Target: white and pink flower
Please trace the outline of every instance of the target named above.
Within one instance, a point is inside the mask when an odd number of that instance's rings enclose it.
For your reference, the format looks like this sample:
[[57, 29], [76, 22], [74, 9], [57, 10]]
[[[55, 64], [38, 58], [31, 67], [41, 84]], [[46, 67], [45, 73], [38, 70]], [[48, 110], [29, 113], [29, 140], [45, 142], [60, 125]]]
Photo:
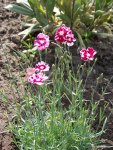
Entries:
[[66, 36], [69, 29], [70, 28], [67, 28], [64, 24], [56, 30], [55, 37], [55, 41], [61, 43], [65, 44], [66, 42]]
[[86, 49], [82, 49], [80, 52], [81, 59], [85, 61], [92, 60], [93, 60], [96, 53], [97, 53], [93, 48], [89, 47]]
[[32, 74], [32, 75], [28, 77], [28, 82], [32, 83], [33, 84], [41, 85], [45, 83], [44, 82], [48, 79], [48, 76], [47, 76], [41, 72], [41, 73], [36, 74]]
[[74, 35], [73, 35], [71, 30], [68, 26], [67, 28], [64, 24], [56, 30], [55, 37], [55, 41], [63, 44], [67, 44], [68, 46], [72, 46], [76, 40], [74, 37]]
[[50, 68], [48, 64], [42, 61], [40, 62], [38, 62], [35, 66], [35, 68], [27, 68], [26, 71], [26, 77], [28, 81], [29, 82], [33, 84], [41, 85], [45, 83], [44, 82], [48, 79], [48, 75], [47, 77], [43, 72], [44, 71], [49, 71]]
[[38, 37], [34, 40], [34, 46], [37, 46], [38, 50], [41, 51], [42, 51], [49, 47], [50, 41], [49, 40], [49, 36], [42, 33], [40, 33], [36, 36]]
[[50, 68], [48, 64], [42, 61], [38, 63], [35, 65], [36, 72], [37, 71], [39, 72], [44, 71], [49, 71]]
[[68, 32], [68, 34], [66, 36], [66, 41], [68, 46], [72, 46], [76, 40], [74, 37], [75, 36], [71, 33], [73, 32]]
[[26, 78], [28, 78], [33, 74], [37, 71], [36, 70], [35, 68], [27, 68], [26, 71]]

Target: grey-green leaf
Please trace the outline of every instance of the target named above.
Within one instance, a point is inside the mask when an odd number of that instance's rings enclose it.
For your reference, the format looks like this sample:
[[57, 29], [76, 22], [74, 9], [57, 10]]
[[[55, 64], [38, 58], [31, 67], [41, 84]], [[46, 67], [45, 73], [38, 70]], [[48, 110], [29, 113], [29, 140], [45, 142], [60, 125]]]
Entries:
[[33, 17], [34, 15], [33, 11], [27, 7], [20, 5], [22, 6], [20, 6], [16, 4], [9, 4], [9, 5], [5, 7], [7, 9], [13, 12], [15, 12], [19, 14], [26, 15]]

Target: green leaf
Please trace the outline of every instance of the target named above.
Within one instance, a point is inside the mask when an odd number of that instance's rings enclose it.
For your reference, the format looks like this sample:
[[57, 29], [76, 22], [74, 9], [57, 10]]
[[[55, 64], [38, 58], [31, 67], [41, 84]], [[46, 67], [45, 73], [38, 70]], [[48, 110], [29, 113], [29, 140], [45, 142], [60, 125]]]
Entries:
[[96, 0], [96, 10], [107, 10], [113, 7], [113, 0]]
[[69, 26], [71, 25], [70, 22], [71, 24], [71, 19], [70, 21], [71, 17], [70, 19], [67, 15], [63, 14], [61, 14], [57, 16], [60, 17], [60, 18], [63, 22], [64, 23]]
[[56, 0], [47, 0], [46, 5], [46, 12], [49, 17], [51, 17], [53, 14], [53, 8], [54, 10]]
[[111, 11], [107, 11], [109, 12], [102, 13], [104, 14], [95, 19], [94, 24], [94, 26], [99, 26], [111, 19], [112, 15], [113, 12]]
[[22, 5], [20, 6], [16, 4], [9, 4], [9, 5], [5, 7], [7, 9], [13, 12], [15, 12], [19, 14], [26, 15], [31, 17], [35, 16], [34, 15], [33, 11], [26, 6], [24, 5], [23, 7]]
[[72, 5], [72, 0], [63, 0], [63, 7], [66, 15], [71, 18], [72, 12], [71, 13]]
[[96, 11], [95, 12], [95, 18], [102, 16], [105, 12], [106, 11], [98, 10]]
[[80, 5], [79, 6], [81, 5], [81, 0], [76, 0], [76, 5]]
[[44, 26], [48, 24], [48, 21], [46, 15], [45, 8], [36, 0], [28, 0], [29, 3], [34, 13], [34, 16], [41, 25]]
[[72, 4], [72, 0], [57, 0], [57, 2], [56, 3], [60, 11], [61, 11], [67, 16], [70, 18], [71, 16], [71, 10]]
[[99, 10], [100, 8], [100, 0], [96, 0], [96, 10]]
[[35, 0], [28, 0], [28, 1], [30, 5], [33, 10], [37, 9], [37, 11], [38, 11], [44, 15], [46, 15], [46, 13], [45, 9], [39, 1]]
[[76, 31], [76, 33], [77, 33], [80, 44], [81, 48], [85, 48], [86, 47], [84, 43], [81, 35]]
[[95, 32], [91, 32], [94, 34], [100, 37], [105, 38], [109, 38], [107, 37], [113, 38], [113, 34], [105, 33]]
[[34, 32], [38, 30], [40, 30], [39, 24], [32, 24], [31, 26], [18, 34], [19, 35], [24, 35], [22, 40], [26, 38], [29, 34]]

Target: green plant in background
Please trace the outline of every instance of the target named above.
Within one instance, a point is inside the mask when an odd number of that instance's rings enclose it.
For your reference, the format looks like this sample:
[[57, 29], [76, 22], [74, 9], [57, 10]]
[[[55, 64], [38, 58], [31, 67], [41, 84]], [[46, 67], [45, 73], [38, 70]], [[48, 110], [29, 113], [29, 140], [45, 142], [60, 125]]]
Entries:
[[[60, 15], [59, 16], [62, 21], [63, 22], [67, 25], [71, 27], [78, 35], [79, 41], [82, 47], [83, 46], [84, 48], [83, 40], [82, 42], [82, 37], [89, 36], [92, 34], [96, 34], [102, 36], [102, 34], [105, 38], [105, 34], [107, 36], [112, 36], [112, 31], [111, 33], [112, 28], [108, 22], [112, 17], [113, 19], [113, 10], [112, 5], [113, 7], [113, 1], [111, 0], [107, 1], [97, 0], [61, 0], [57, 0], [56, 3], [56, 4], [60, 11]], [[102, 26], [104, 28], [101, 30]], [[106, 32], [106, 34], [103, 33]]]
[[39, 1], [41, 0], [30, 0], [26, 1], [17, 1], [17, 3], [15, 4], [11, 4], [6, 7], [6, 9], [10, 10], [17, 13], [28, 16], [30, 18], [28, 19], [34, 19], [32, 18], [37, 19], [33, 21], [36, 22], [34, 23], [32, 22], [33, 20], [31, 22], [31, 24], [27, 23], [24, 25], [29, 28], [27, 28], [27, 29], [20, 33], [20, 35], [23, 34], [25, 35], [24, 38], [30, 33], [36, 32], [38, 30], [52, 31], [53, 25], [52, 25], [54, 21], [54, 15], [53, 11], [55, 4], [55, 0], [46, 0], [48, 1], [43, 0]]
[[82, 36], [87, 38], [92, 34], [96, 34], [100, 36], [105, 37], [111, 36], [112, 38], [112, 31], [111, 33], [112, 28], [109, 22], [112, 21], [113, 17], [113, 1], [111, 0], [40, 0], [28, 0], [27, 4], [23, 1], [19, 3], [15, 4], [11, 4], [6, 7], [8, 9], [14, 12], [29, 16], [31, 19], [34, 18], [38, 21], [32, 24], [25, 24], [30, 27], [29, 28], [19, 34], [25, 34], [25, 36], [32, 32], [36, 32], [37, 30], [41, 30], [52, 33], [56, 27], [60, 25], [63, 23], [71, 27], [73, 31], [75, 31], [78, 35], [79, 41], [82, 47], [84, 47], [84, 44], [82, 40]]

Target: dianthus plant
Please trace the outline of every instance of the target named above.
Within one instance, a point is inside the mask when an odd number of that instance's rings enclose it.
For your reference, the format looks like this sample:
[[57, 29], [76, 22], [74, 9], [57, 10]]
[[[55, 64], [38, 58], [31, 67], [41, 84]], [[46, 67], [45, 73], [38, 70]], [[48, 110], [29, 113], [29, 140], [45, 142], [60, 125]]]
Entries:
[[[46, 62], [40, 61], [42, 62], [38, 62], [35, 66], [35, 68], [29, 68], [26, 70], [27, 74], [26, 76], [28, 81], [29, 82], [33, 84], [37, 84], [40, 85], [44, 84], [46, 80], [48, 80], [49, 77], [44, 74], [46, 73], [44, 72], [49, 71], [50, 67], [49, 66]], [[63, 24], [61, 27], [57, 28], [56, 32], [55, 33], [55, 40], [57, 43], [61, 43], [61, 44], [69, 46], [69, 47], [74, 45], [74, 43], [76, 40], [73, 33], [72, 34], [72, 30], [68, 27]], [[49, 36], [45, 34], [41, 33], [39, 33], [34, 41], [34, 46], [36, 46], [36, 47], [39, 52], [44, 51], [49, 47], [50, 43]], [[84, 61], [93, 60], [94, 58], [94, 54], [95, 56], [96, 52], [93, 48], [90, 47], [86, 49], [85, 48], [80, 51], [80, 55], [82, 60]]]

